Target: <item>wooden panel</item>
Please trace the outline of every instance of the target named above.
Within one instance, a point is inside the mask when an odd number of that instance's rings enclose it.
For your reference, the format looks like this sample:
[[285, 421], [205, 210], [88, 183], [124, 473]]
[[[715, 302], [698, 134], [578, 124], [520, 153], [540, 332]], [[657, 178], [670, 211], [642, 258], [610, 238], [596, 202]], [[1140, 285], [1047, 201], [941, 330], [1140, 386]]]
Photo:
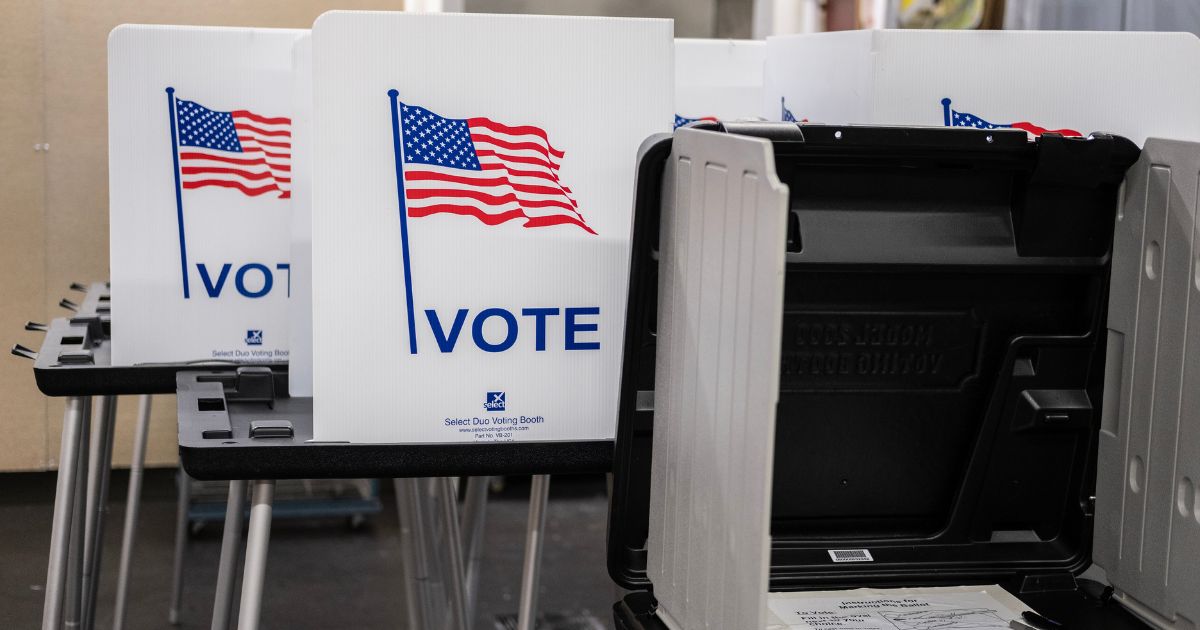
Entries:
[[[0, 56], [0, 170], [0, 222], [0, 331], [5, 347], [15, 342], [37, 349], [41, 338], [39, 333], [21, 332], [24, 322], [43, 315], [45, 258], [44, 199], [44, 153], [34, 148], [44, 142], [41, 2], [37, 0], [8, 0], [0, 26], [0, 41], [4, 42], [4, 54]], [[32, 362], [10, 356], [6, 353], [0, 364], [0, 427], [5, 437], [0, 453], [0, 470], [25, 470], [42, 468], [45, 464], [47, 443], [46, 405], [32, 378]]]
[[[402, 0], [235, 0], [219, 3], [183, 3], [172, 0], [44, 0], [46, 125], [51, 147], [46, 163], [45, 284], [35, 298], [45, 306], [18, 308], [24, 318], [44, 311], [47, 316], [64, 314], [56, 305], [72, 281], [102, 280], [108, 277], [107, 105], [106, 40], [112, 28], [123, 23], [180, 24], [309, 28], [317, 15], [331, 8], [396, 10], [402, 8]], [[175, 397], [158, 395], [154, 402], [147, 456], [147, 465], [172, 465], [176, 458]], [[113, 461], [117, 466], [128, 467], [138, 398], [129, 396], [118, 402], [119, 419]], [[62, 402], [51, 402], [48, 445], [56, 454], [61, 428]], [[22, 27], [11, 22], [0, 28], [21, 31]], [[38, 2], [31, 2], [30, 14], [36, 14]], [[30, 234], [40, 244], [44, 238]], [[3, 309], [16, 308], [10, 301]], [[28, 364], [20, 364], [28, 375]]]

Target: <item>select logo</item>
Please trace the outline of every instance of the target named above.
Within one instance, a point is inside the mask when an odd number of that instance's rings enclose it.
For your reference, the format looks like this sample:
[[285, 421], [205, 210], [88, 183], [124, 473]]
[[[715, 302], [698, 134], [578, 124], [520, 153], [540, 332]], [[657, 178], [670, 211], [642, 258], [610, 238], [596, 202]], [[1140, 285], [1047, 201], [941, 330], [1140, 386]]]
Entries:
[[486, 394], [484, 406], [485, 410], [493, 412], [502, 411], [506, 411], [506, 393], [501, 391], [502, 392], [487, 392]]
[[263, 345], [263, 331], [259, 329], [251, 329], [246, 331], [245, 343], [249, 346], [259, 346]]

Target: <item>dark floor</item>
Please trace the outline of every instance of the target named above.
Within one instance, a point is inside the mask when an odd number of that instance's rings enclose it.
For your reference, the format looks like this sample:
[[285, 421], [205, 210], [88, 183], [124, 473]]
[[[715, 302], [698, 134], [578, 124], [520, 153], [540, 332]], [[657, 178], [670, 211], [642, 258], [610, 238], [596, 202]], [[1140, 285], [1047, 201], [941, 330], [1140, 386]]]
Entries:
[[[263, 610], [263, 628], [318, 628], [404, 628], [404, 611], [400, 577], [397, 517], [391, 483], [380, 483], [385, 508], [360, 528], [351, 529], [346, 520], [276, 520], [271, 535]], [[611, 604], [619, 597], [606, 573], [604, 556], [606, 507], [603, 477], [554, 477], [548, 511], [539, 607], [542, 612], [599, 620], [576, 627], [611, 628]], [[173, 470], [149, 471], [144, 491], [125, 628], [209, 628], [220, 540], [220, 524], [207, 525], [189, 539], [181, 626], [171, 626], [167, 621], [174, 538], [175, 500]], [[36, 628], [40, 625], [55, 479], [53, 474], [0, 474], [0, 629]], [[475, 630], [494, 630], [497, 618], [516, 613], [527, 511], [528, 479], [508, 479], [502, 492], [490, 495], [486, 519], [484, 555]], [[107, 519], [96, 627], [110, 628], [127, 478], [126, 472], [118, 471], [112, 479], [112, 499]]]

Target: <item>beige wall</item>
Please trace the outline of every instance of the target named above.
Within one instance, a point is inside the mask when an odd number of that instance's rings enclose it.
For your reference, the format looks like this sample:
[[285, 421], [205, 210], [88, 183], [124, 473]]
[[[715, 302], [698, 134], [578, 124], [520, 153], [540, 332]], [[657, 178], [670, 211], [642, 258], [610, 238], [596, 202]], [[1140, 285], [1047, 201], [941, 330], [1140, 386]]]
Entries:
[[[156, 23], [307, 28], [327, 8], [400, 9], [404, 0], [231, 0], [203, 3], [168, 0], [5, 0], [0, 29], [0, 174], [0, 339], [37, 348], [41, 336], [20, 331], [26, 319], [43, 320], [66, 314], [57, 305], [72, 281], [102, 280], [108, 278], [107, 181], [107, 120], [106, 35], [120, 23]], [[0, 449], [0, 470], [33, 470], [56, 467], [63, 406], [61, 400], [46, 401], [36, 390], [29, 362], [11, 356], [0, 360], [0, 429], [6, 437]], [[176, 461], [175, 398], [161, 395], [155, 399], [148, 454], [150, 465], [168, 465]], [[136, 397], [120, 399], [114, 463], [128, 466]], [[47, 142], [50, 150], [34, 150]]]
[[[41, 339], [37, 333], [21, 332], [25, 320], [45, 318], [45, 186], [44, 153], [34, 149], [44, 138], [43, 38], [40, 0], [6, 0], [4, 20], [0, 20], [0, 40], [4, 46], [0, 59], [0, 337], [6, 346], [16, 342], [36, 349]], [[46, 457], [46, 404], [33, 382], [31, 362], [5, 354], [0, 360], [0, 429], [6, 437], [0, 450], [0, 467], [7, 469], [28, 469], [44, 467]]]

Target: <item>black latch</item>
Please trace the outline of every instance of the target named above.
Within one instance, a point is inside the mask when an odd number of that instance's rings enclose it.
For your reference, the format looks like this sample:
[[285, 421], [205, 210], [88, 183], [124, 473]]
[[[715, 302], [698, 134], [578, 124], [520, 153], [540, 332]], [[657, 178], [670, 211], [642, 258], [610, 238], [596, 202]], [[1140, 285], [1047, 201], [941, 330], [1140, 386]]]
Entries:
[[270, 368], [258, 366], [237, 367], [235, 386], [233, 390], [227, 393], [227, 398], [244, 402], [262, 402], [267, 404], [268, 408], [274, 408], [275, 395], [274, 382], [274, 376]]
[[106, 336], [104, 325], [99, 315], [93, 314], [88, 315], [71, 317], [69, 321], [72, 326], [81, 326], [85, 327], [85, 332], [83, 342], [83, 347], [87, 348], [91, 348], [99, 345]]
[[92, 351], [87, 349], [81, 350], [72, 350], [60, 352], [58, 356], [58, 363], [65, 365], [89, 365], [94, 363], [94, 356]]
[[38, 356], [37, 352], [20, 344], [16, 344], [11, 348], [11, 353], [16, 356], [29, 359], [36, 360]]
[[1048, 430], [1085, 428], [1090, 425], [1093, 409], [1086, 391], [1078, 389], [1028, 389], [1021, 393], [1013, 419], [1013, 428], [1017, 430]]
[[251, 422], [249, 432], [249, 437], [253, 439], [264, 438], [292, 438], [294, 434], [292, 425], [290, 421], [282, 420], [260, 420]]

